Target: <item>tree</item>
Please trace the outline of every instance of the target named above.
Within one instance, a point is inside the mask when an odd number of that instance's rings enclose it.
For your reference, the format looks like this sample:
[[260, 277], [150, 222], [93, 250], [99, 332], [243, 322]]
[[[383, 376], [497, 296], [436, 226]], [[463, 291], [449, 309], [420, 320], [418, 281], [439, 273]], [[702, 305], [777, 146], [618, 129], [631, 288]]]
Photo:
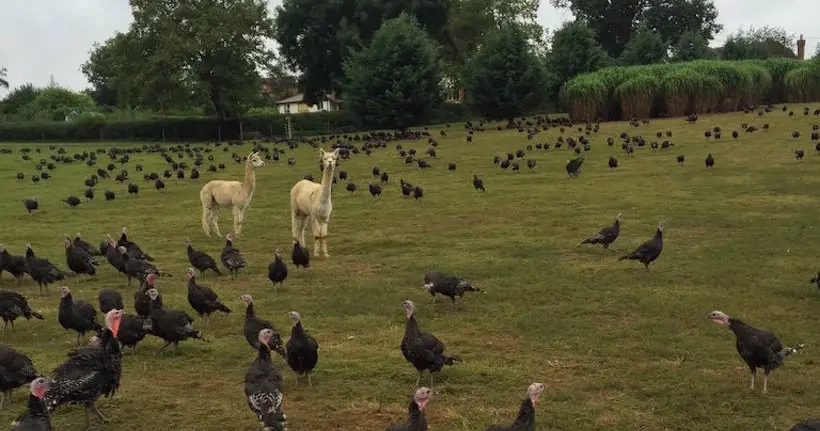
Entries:
[[398, 17], [400, 13], [406, 13], [416, 18], [420, 26], [435, 40], [443, 44], [449, 44], [448, 32], [444, 30], [449, 21], [451, 0], [285, 0], [277, 9], [275, 38], [280, 46], [280, 53], [290, 68], [301, 72], [299, 86], [308, 103], [316, 103], [330, 93], [342, 94], [344, 60], [351, 51], [358, 50], [367, 45], [384, 21]]
[[[207, 100], [215, 113], [221, 118], [237, 116], [247, 109], [247, 102], [259, 95], [259, 69], [266, 67], [272, 63], [274, 52], [265, 45], [273, 36], [273, 20], [269, 17], [266, 2], [262, 0], [183, 0], [172, 2], [161, 0], [131, 0], [134, 19], [132, 30], [144, 43], [143, 47], [149, 54], [144, 60], [141, 77], [151, 80], [151, 75], [145, 71], [163, 72], [165, 80], [173, 82], [174, 78], [181, 78], [189, 90], [202, 100]], [[168, 73], [180, 74], [169, 78]]]
[[612, 64], [612, 60], [597, 41], [594, 32], [582, 22], [578, 21], [564, 23], [563, 27], [555, 32], [552, 38], [551, 50], [547, 55], [547, 66], [553, 78], [549, 83], [550, 94], [555, 95], [563, 84], [575, 76], [583, 73], [592, 72]]
[[472, 98], [472, 103], [483, 116], [492, 119], [507, 119], [510, 125], [515, 117], [536, 108], [544, 99], [546, 92], [545, 86], [546, 82], [543, 62], [534, 52], [523, 29], [517, 25], [506, 25], [491, 33], [468, 64], [467, 84]]
[[748, 30], [740, 29], [734, 34], [728, 37], [721, 51], [721, 58], [729, 60], [756, 59], [763, 59], [775, 57], [797, 58], [791, 47], [794, 39], [794, 35], [788, 34], [783, 28], [763, 26], [765, 27], [757, 28], [750, 27]]
[[345, 95], [346, 104], [366, 125], [404, 130], [420, 121], [441, 102], [441, 97], [439, 61], [434, 43], [424, 33], [414, 18], [402, 13], [398, 18], [385, 21], [381, 28], [375, 33], [369, 46], [353, 54], [344, 64], [346, 90]]
[[713, 57], [713, 51], [709, 48], [707, 40], [699, 33], [695, 31], [688, 31], [682, 34], [677, 44], [672, 47], [673, 57], [673, 61], [685, 62], [700, 59], [708, 59]]
[[661, 34], [662, 39], [675, 45], [686, 30], [699, 31], [705, 39], [710, 40], [723, 28], [717, 21], [717, 12], [712, 0], [551, 0], [554, 6], [569, 8], [577, 18], [587, 23], [594, 32], [608, 54], [614, 58], [619, 56], [637, 28], [642, 25]]
[[504, 25], [518, 24], [537, 47], [542, 45], [543, 28], [537, 23], [537, 12], [540, 0], [451, 0], [450, 15], [445, 31], [445, 41], [442, 45], [442, 50], [445, 67], [445, 73], [456, 85], [460, 85], [464, 74], [463, 68], [467, 62], [474, 54], [487, 34]]
[[23, 114], [25, 109], [34, 100], [41, 90], [36, 88], [32, 84], [27, 83], [10, 91], [6, 97], [0, 103], [0, 113], [8, 115]]
[[9, 83], [6, 78], [7, 74], [7, 70], [5, 67], [1, 67], [3, 68], [0, 68], [0, 87], [8, 89], [9, 87]]
[[77, 93], [61, 87], [55, 86], [48, 87], [38, 92], [34, 99], [23, 109], [29, 118], [36, 117], [58, 121], [63, 121], [67, 115], [74, 113], [81, 113], [90, 111], [94, 107], [94, 103], [90, 96], [81, 93]]
[[640, 27], [633, 35], [629, 42], [626, 45], [618, 60], [621, 65], [628, 66], [653, 64], [661, 62], [666, 59], [668, 50], [668, 45], [663, 41], [658, 33], [645, 27]]
[[123, 33], [119, 32], [113, 37], [108, 39], [102, 44], [95, 43], [88, 60], [81, 66], [81, 70], [93, 87], [92, 96], [96, 103], [103, 106], [117, 106], [124, 108], [138, 105], [143, 87], [132, 78], [139, 73], [142, 60], [140, 43], [132, 33]]
[[692, 32], [699, 34], [707, 43], [723, 30], [723, 26], [717, 22], [718, 12], [712, 0], [649, 0], [639, 22], [659, 34], [663, 40], [672, 45], [677, 45], [685, 33]]

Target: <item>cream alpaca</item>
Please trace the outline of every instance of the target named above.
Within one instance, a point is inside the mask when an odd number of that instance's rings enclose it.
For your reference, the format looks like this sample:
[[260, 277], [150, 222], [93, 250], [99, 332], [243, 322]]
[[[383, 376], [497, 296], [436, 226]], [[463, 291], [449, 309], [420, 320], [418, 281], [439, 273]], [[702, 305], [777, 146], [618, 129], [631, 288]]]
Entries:
[[327, 246], [327, 232], [332, 210], [331, 193], [334, 171], [339, 154], [339, 148], [332, 152], [326, 152], [320, 148], [321, 163], [324, 168], [321, 184], [305, 179], [298, 182], [294, 185], [290, 193], [292, 213], [292, 229], [293, 239], [300, 242], [304, 247], [305, 243], [304, 236], [308, 221], [311, 220], [311, 228], [315, 239], [314, 248], [314, 256], [320, 256], [329, 257]]
[[250, 203], [256, 186], [255, 169], [265, 165], [258, 152], [251, 152], [248, 157], [245, 168], [244, 181], [218, 180], [213, 180], [204, 185], [200, 192], [200, 198], [202, 205], [202, 226], [206, 235], [210, 236], [212, 229], [218, 236], [222, 236], [218, 227], [218, 210], [231, 208], [233, 216], [233, 232], [236, 237], [240, 237], [246, 209]]

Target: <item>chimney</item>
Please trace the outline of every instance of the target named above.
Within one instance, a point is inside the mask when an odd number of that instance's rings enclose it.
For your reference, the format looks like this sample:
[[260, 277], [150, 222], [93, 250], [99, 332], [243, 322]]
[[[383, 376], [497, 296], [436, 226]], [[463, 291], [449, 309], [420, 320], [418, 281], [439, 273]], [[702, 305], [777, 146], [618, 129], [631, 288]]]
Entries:
[[805, 59], [805, 53], [806, 41], [801, 33], [800, 38], [797, 42], [797, 57], [800, 61]]

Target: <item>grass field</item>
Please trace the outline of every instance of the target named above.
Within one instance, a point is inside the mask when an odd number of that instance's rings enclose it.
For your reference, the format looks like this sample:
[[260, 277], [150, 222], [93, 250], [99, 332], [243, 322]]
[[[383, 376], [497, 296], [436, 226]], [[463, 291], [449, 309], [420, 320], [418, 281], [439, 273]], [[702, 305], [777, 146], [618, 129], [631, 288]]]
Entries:
[[[275, 247], [284, 247], [290, 264], [289, 189], [307, 173], [320, 178], [317, 151], [305, 144], [257, 171], [257, 190], [247, 216], [242, 239], [236, 242], [250, 264], [237, 283], [208, 275], [198, 279], [216, 290], [235, 313], [216, 317], [209, 328], [195, 322], [212, 342], [184, 341], [177, 357], [153, 355], [163, 342], [148, 336], [135, 356], [125, 353], [121, 391], [98, 405], [113, 421], [97, 430], [253, 430], [257, 426], [243, 395], [242, 377], [256, 354], [242, 336], [244, 309], [240, 295], [253, 294], [258, 312], [289, 336], [288, 310], [297, 310], [321, 347], [312, 387], [294, 387], [294, 374], [283, 364], [290, 431], [379, 430], [404, 419], [417, 374], [398, 349], [405, 329], [401, 301], [414, 299], [421, 328], [435, 334], [466, 362], [445, 369], [436, 379], [436, 394], [426, 410], [432, 431], [482, 430], [492, 423], [512, 423], [528, 383], [541, 380], [548, 387], [537, 409], [538, 430], [784, 430], [801, 419], [820, 416], [818, 312], [820, 293], [807, 283], [819, 267], [820, 160], [808, 135], [819, 117], [802, 115], [802, 105], [791, 118], [778, 109], [765, 116], [734, 114], [704, 117], [693, 126], [680, 119], [654, 121], [635, 130], [624, 123], [603, 123], [578, 179], [567, 179], [564, 166], [568, 150], [531, 150], [526, 156], [537, 161], [535, 172], [503, 172], [491, 159], [538, 142], [555, 142], [558, 129], [542, 132], [531, 142], [514, 130], [479, 132], [468, 145], [463, 124], [452, 125], [444, 139], [431, 129], [441, 144], [429, 170], [404, 165], [391, 143], [369, 156], [358, 154], [340, 165], [362, 189], [352, 195], [336, 185], [327, 260], [314, 258], [311, 270], [297, 271], [291, 263], [285, 287], [275, 296], [266, 275]], [[59, 200], [82, 193], [84, 179], [94, 170], [81, 163], [57, 166], [51, 181], [31, 184], [34, 162], [23, 162], [17, 149], [26, 146], [50, 153], [46, 144], [6, 145], [15, 154], [0, 156], [0, 239], [13, 254], [23, 254], [26, 243], [65, 269], [62, 234], [79, 232], [94, 245], [108, 232], [117, 237], [122, 227], [174, 277], [158, 281], [166, 306], [188, 310], [184, 273], [188, 264], [183, 238], [217, 257], [224, 243], [220, 237], [205, 238], [200, 227], [199, 189], [208, 179], [239, 179], [244, 168], [218, 147], [213, 154], [229, 168], [217, 174], [204, 172], [200, 181], [169, 179], [166, 192], [158, 192], [134, 170], [134, 163], [161, 174], [166, 165], [158, 155], [134, 154], [127, 168], [142, 188], [139, 197], [128, 197], [125, 185], [106, 180], [97, 187], [97, 199], [71, 210]], [[774, 332], [787, 344], [803, 342], [809, 346], [772, 374], [768, 395], [748, 391], [748, 371], [735, 351], [733, 334], [704, 318], [714, 308]], [[76, 337], [57, 324], [58, 294], [54, 285], [46, 297], [38, 297], [36, 284], [27, 278], [19, 289], [49, 320], [21, 322], [5, 333], [3, 342], [30, 355], [41, 372], [50, 372], [73, 346]], [[421, 289], [424, 272], [437, 268], [467, 278], [487, 293], [468, 295], [458, 311], [440, 299], [436, 303]], [[97, 304], [96, 291], [109, 286], [121, 289], [129, 310], [134, 293], [105, 261], [96, 280], [68, 281], [75, 297]], [[659, 221], [665, 222], [663, 254], [648, 272], [637, 262], [615, 260], [652, 236]], [[647, 146], [625, 156], [617, 136], [623, 131], [655, 140], [656, 131], [673, 130], [673, 150], [652, 152]], [[623, 212], [621, 236], [612, 246], [619, 254], [577, 244], [612, 222], [617, 212]], [[80, 430], [84, 423], [82, 408], [64, 407], [53, 414], [55, 430]], [[383, 196], [375, 201], [366, 191], [376, 164], [391, 175]], [[0, 413], [4, 425], [24, 409], [25, 390], [17, 390], [14, 402]], [[422, 201], [401, 198], [399, 178], [424, 187]], [[772, 128], [732, 140], [730, 132], [746, 122]], [[39, 195], [42, 211], [29, 217], [19, 200]], [[724, 128], [723, 141], [705, 141], [702, 132], [715, 126]], [[475, 193], [471, 183], [473, 170], [485, 180], [486, 193]], [[423, 154], [428, 145], [424, 140], [401, 142]], [[716, 159], [716, 167], [708, 172], [702, 161], [710, 151]], [[117, 191], [117, 200], [106, 204], [101, 197], [104, 189]], [[68, 154], [99, 147], [65, 144]], [[231, 215], [222, 213], [221, 232], [230, 232]], [[606, 167], [611, 154], [621, 161], [616, 171]], [[794, 149], [804, 148], [807, 159], [795, 161]], [[250, 145], [229, 149], [246, 156]], [[679, 153], [688, 159], [681, 168], [674, 161]], [[456, 162], [457, 172], [447, 173], [447, 162]], [[616, 137], [615, 148], [605, 145], [608, 136]], [[14, 180], [17, 171], [26, 173], [26, 181]], [[1, 286], [13, 288], [6, 273]]]

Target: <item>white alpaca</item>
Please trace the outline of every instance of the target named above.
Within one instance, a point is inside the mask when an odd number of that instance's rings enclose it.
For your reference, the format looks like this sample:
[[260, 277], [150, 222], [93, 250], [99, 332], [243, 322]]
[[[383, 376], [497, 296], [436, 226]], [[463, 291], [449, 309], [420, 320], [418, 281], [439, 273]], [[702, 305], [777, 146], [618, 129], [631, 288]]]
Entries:
[[327, 232], [332, 210], [331, 195], [331, 189], [335, 168], [339, 153], [339, 148], [332, 152], [326, 152], [320, 148], [321, 162], [324, 169], [321, 184], [305, 179], [301, 180], [294, 185], [290, 193], [292, 213], [292, 232], [294, 240], [299, 241], [301, 245], [305, 245], [304, 237], [308, 219], [312, 224], [312, 232], [315, 238], [314, 249], [314, 256], [320, 256], [329, 257], [327, 246]]
[[202, 226], [206, 235], [210, 236], [212, 229], [218, 236], [222, 236], [218, 227], [218, 210], [231, 208], [233, 216], [233, 236], [240, 237], [245, 213], [251, 201], [256, 186], [255, 169], [265, 165], [258, 152], [251, 152], [248, 157], [245, 168], [244, 181], [213, 180], [204, 185], [200, 192], [200, 198], [202, 205]]

